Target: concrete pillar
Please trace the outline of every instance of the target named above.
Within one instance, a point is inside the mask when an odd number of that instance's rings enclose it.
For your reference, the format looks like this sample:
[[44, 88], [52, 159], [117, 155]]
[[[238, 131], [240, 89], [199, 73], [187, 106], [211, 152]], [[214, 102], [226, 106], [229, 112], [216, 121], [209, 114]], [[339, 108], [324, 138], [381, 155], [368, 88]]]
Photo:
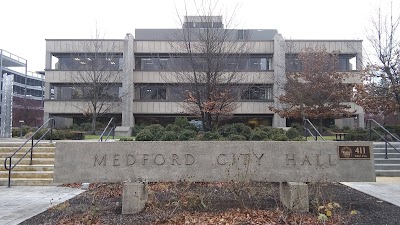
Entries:
[[147, 185], [144, 184], [146, 183], [140, 182], [127, 182], [123, 184], [122, 209], [122, 214], [132, 214], [137, 213], [143, 210], [148, 197]]
[[358, 119], [357, 117], [358, 121], [358, 127], [361, 128], [365, 128], [365, 120], [364, 122], [365, 118], [365, 113], [360, 113], [357, 115]]
[[132, 109], [133, 101], [134, 90], [133, 79], [133, 72], [135, 64], [134, 53], [134, 39], [132, 34], [127, 34], [124, 41], [123, 64], [124, 64], [123, 69], [122, 76], [122, 95], [123, 93], [122, 100], [122, 127], [134, 127], [134, 121]]
[[309, 210], [309, 202], [308, 187], [306, 183], [298, 182], [287, 182], [283, 183], [280, 183], [280, 198], [281, 202], [284, 206], [290, 210], [294, 211], [303, 212], [308, 212]]
[[[285, 41], [280, 33], [274, 36], [274, 53], [273, 57], [274, 81], [273, 91], [274, 95], [274, 108], [281, 108], [283, 107], [277, 99], [280, 95], [284, 94], [284, 87], [287, 81], [285, 71], [285, 55], [286, 49], [285, 51], [286, 46]], [[278, 114], [274, 114], [272, 127], [286, 127], [286, 118], [281, 118]]]

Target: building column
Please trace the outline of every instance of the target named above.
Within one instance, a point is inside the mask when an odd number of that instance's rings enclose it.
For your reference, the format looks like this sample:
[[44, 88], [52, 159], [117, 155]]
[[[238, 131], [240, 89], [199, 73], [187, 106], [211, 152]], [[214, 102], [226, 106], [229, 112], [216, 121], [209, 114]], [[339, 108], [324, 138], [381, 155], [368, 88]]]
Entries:
[[127, 34], [124, 41], [123, 63], [124, 65], [123, 69], [122, 88], [122, 94], [123, 92], [122, 101], [122, 127], [134, 127], [134, 119], [132, 110], [134, 89], [133, 80], [134, 60], [135, 62], [134, 55], [134, 39], [132, 34]]
[[358, 127], [361, 128], [365, 128], [365, 120], [364, 122], [365, 118], [365, 113], [359, 113], [358, 115], [357, 113], [358, 121]]
[[[285, 68], [285, 41], [280, 33], [274, 36], [274, 52], [273, 59], [274, 81], [273, 91], [274, 99], [274, 104], [273, 104], [275, 108], [282, 108], [282, 104], [278, 101], [277, 97], [284, 94], [284, 87], [287, 81], [286, 79]], [[281, 118], [278, 114], [274, 114], [272, 127], [286, 127], [286, 118]]]

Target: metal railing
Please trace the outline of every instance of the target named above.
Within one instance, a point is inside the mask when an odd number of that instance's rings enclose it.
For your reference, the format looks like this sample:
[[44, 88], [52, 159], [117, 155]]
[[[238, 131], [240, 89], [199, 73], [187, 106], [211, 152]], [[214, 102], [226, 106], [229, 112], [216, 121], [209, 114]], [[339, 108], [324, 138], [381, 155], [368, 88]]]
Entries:
[[[390, 132], [375, 120], [373, 119], [369, 119], [367, 120], [367, 124], [369, 131], [369, 139], [370, 141], [372, 136], [372, 132], [373, 132], [379, 136], [385, 143], [385, 159], [388, 159], [388, 145], [390, 145], [396, 152], [400, 153], [400, 152], [397, 148], [392, 145], [388, 139], [388, 135], [394, 140], [391, 142], [395, 142], [400, 143], [400, 139], [398, 138]], [[373, 124], [381, 129], [384, 133], [383, 135], [376, 130], [372, 125]]]
[[[11, 173], [12, 171], [18, 164], [24, 158], [30, 153], [30, 161], [29, 165], [32, 165], [33, 154], [33, 150], [36, 145], [50, 132], [50, 137], [49, 142], [52, 143], [52, 134], [55, 123], [53, 118], [50, 118], [40, 127], [31, 135], [31, 137], [26, 140], [11, 156], [5, 158], [4, 165], [5, 169], [8, 170], [8, 187], [12, 186], [11, 185]], [[26, 145], [29, 141], [31, 141], [31, 145], [28, 151], [17, 161], [13, 164], [12, 161], [13, 157]], [[49, 124], [50, 128], [45, 132], [43, 134], [40, 138], [37, 139], [35, 143], [34, 142], [34, 137], [37, 133], [43, 129], [46, 129]], [[7, 164], [8, 161], [8, 166]]]
[[[311, 122], [309, 119], [304, 119], [303, 122], [303, 128], [304, 126], [306, 140], [307, 140], [309, 133], [312, 136], [315, 141], [318, 141], [318, 135], [322, 140], [326, 141], [325, 140], [321, 134]], [[308, 128], [309, 124], [315, 133], [315, 135], [314, 136], [313, 132]]]
[[100, 136], [99, 140], [97, 141], [99, 142], [103, 142], [103, 137], [105, 134], [111, 123], [112, 125], [112, 126], [110, 130], [109, 130], [107, 135], [104, 141], [106, 142], [108, 139], [111, 133], [112, 133], [112, 136], [114, 140], [115, 138], [115, 120], [113, 116], [109, 121], [107, 125]]

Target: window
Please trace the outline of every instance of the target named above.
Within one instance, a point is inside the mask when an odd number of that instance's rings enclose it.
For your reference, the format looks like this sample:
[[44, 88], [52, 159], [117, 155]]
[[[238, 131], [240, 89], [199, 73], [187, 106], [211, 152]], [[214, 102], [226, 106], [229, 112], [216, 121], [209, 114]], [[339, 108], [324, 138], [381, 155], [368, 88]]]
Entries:
[[238, 30], [237, 33], [237, 40], [247, 40], [248, 38], [248, 30]]
[[272, 99], [272, 85], [267, 85], [269, 86], [255, 86], [247, 88], [242, 91], [241, 99], [244, 100], [266, 100], [271, 101]]
[[140, 88], [140, 99], [144, 99], [148, 100], [153, 99], [158, 99], [158, 100], [162, 99], [166, 99], [166, 88], [158, 86], [146, 86]]
[[52, 69], [57, 70], [96, 70], [100, 71], [109, 70], [118, 70], [122, 69], [122, 53], [96, 53], [98, 54], [90, 53], [78, 53], [76, 54], [57, 54], [53, 55], [54, 60], [57, 61], [53, 66], [52, 64]]
[[356, 70], [356, 56], [352, 55], [339, 55], [339, 60], [338, 70], [341, 71], [352, 71]]

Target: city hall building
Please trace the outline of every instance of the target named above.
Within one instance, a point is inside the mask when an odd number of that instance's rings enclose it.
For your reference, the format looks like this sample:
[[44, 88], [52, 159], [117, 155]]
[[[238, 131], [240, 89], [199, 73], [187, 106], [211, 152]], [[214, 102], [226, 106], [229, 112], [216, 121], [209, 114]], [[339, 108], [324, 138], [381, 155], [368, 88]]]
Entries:
[[[176, 92], [181, 92], [186, 86], [178, 80], [164, 78], [173, 77], [178, 71], [183, 70], [181, 66], [187, 56], [182, 51], [175, 47], [187, 40], [183, 33], [184, 29], [225, 29], [221, 17], [186, 17], [182, 29], [136, 29], [134, 34], [127, 33], [124, 39], [46, 39], [45, 91], [45, 100], [44, 104], [45, 118], [55, 117], [58, 126], [67, 126], [87, 120], [86, 100], [82, 97], [90, 84], [83, 79], [75, 79], [91, 69], [88, 65], [93, 64], [93, 57], [97, 58], [98, 63], [110, 76], [116, 78], [106, 82], [112, 82], [117, 85], [108, 91], [109, 100], [112, 107], [100, 117], [106, 122], [110, 117], [115, 117], [120, 125], [126, 127], [132, 127], [136, 124], [145, 124], [156, 123], [165, 124], [172, 123], [176, 117], [199, 118], [185, 108], [186, 101]], [[237, 105], [225, 122], [241, 122], [253, 126], [265, 125], [276, 127], [286, 127], [290, 121], [271, 111], [269, 107], [282, 107], [276, 98], [283, 93], [283, 87], [286, 79], [285, 70], [289, 60], [306, 48], [324, 47], [329, 52], [335, 52], [339, 54], [339, 70], [350, 74], [345, 82], [349, 85], [362, 82], [360, 74], [362, 66], [362, 40], [286, 40], [274, 29], [230, 29], [228, 41], [244, 43], [251, 47], [246, 48], [246, 56], [239, 65], [234, 66], [242, 78], [237, 87], [242, 87], [241, 92], [237, 97]], [[351, 118], [335, 119], [334, 123], [339, 126], [364, 127], [364, 110], [353, 102], [346, 102], [355, 113]], [[250, 85], [241, 85], [245, 83]]]

